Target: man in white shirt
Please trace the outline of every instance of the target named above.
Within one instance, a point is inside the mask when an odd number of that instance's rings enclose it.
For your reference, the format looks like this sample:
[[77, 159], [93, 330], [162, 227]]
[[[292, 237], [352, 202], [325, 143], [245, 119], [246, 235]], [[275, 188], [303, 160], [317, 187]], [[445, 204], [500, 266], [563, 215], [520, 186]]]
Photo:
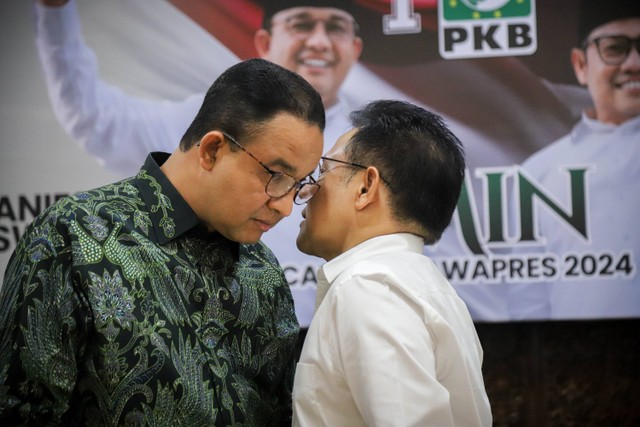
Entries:
[[581, 45], [571, 50], [571, 61], [578, 82], [588, 88], [594, 105], [584, 110], [581, 119], [568, 134], [533, 155], [522, 164], [523, 173], [560, 206], [571, 206], [577, 190], [569, 185], [570, 170], [584, 171], [584, 209], [573, 208], [572, 216], [585, 215], [584, 229], [578, 230], [550, 209], [537, 208], [534, 225], [534, 242], [521, 241], [532, 251], [542, 251], [553, 255], [563, 265], [554, 281], [539, 283], [510, 284], [509, 310], [514, 318], [555, 318], [632, 317], [638, 315], [640, 304], [640, 276], [636, 271], [640, 264], [640, 230], [637, 226], [636, 207], [640, 206], [640, 192], [636, 190], [640, 175], [640, 2], [633, 0], [584, 0], [579, 24]]
[[323, 258], [328, 262], [319, 270], [316, 310], [307, 334], [296, 371], [293, 396], [294, 426], [491, 426], [492, 417], [481, 370], [483, 352], [467, 308], [430, 258], [423, 254], [423, 246], [437, 241], [451, 220], [465, 175], [465, 164], [462, 144], [438, 116], [410, 103], [384, 100], [373, 102], [351, 115], [353, 128], [341, 136], [335, 146], [322, 158], [319, 179], [302, 187], [297, 196], [297, 203], [307, 201], [297, 241], [300, 250]]

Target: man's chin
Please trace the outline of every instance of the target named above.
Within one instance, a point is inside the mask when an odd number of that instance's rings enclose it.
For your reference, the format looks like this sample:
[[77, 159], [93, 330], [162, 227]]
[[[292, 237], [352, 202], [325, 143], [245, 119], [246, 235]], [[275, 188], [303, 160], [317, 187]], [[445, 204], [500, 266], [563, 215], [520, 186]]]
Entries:
[[296, 240], [296, 245], [298, 249], [299, 250], [305, 254], [314, 256], [316, 255], [312, 252], [310, 243], [306, 237], [304, 236], [302, 231], [301, 231]]
[[230, 240], [236, 241], [238, 243], [248, 245], [252, 245], [258, 243], [264, 234], [265, 233], [261, 233], [259, 234], [255, 234], [243, 236], [239, 236]]

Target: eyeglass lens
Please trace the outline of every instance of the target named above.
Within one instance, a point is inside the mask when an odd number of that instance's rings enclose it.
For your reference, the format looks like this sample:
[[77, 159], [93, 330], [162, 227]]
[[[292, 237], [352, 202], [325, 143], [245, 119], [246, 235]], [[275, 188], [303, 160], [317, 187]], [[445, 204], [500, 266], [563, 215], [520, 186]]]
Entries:
[[297, 182], [294, 178], [290, 176], [280, 172], [272, 172], [271, 178], [267, 184], [265, 190], [268, 195], [273, 198], [278, 198], [283, 196], [296, 186]]
[[640, 55], [640, 38], [632, 39], [625, 36], [604, 36], [594, 39], [599, 55], [604, 62], [610, 65], [618, 65], [624, 62], [628, 56], [634, 44], [636, 50]]
[[301, 187], [298, 189], [294, 198], [294, 204], [301, 205], [305, 203], [309, 200], [316, 194], [320, 187], [320, 185], [316, 183], [313, 177], [309, 177], [309, 181], [303, 183]]
[[295, 180], [295, 178], [285, 173], [274, 171], [268, 167], [237, 141], [227, 133], [223, 132], [224, 136], [235, 145], [256, 161], [271, 175], [265, 187], [265, 191], [267, 195], [273, 198], [278, 198], [283, 196], [293, 189], [296, 185], [301, 186], [301, 183]]

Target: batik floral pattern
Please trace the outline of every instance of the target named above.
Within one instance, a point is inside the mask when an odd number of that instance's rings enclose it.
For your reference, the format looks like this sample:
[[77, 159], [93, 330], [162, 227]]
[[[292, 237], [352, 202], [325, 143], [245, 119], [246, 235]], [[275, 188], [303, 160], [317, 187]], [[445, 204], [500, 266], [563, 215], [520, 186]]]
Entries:
[[285, 425], [289, 422], [293, 353], [298, 331], [290, 291], [273, 255], [262, 245], [239, 245], [203, 230], [182, 198], [165, 180], [156, 164], [150, 158], [136, 177], [63, 199], [43, 212], [27, 229], [5, 273], [0, 302], [0, 418], [4, 425], [20, 424], [201, 426], [218, 425], [254, 426]]

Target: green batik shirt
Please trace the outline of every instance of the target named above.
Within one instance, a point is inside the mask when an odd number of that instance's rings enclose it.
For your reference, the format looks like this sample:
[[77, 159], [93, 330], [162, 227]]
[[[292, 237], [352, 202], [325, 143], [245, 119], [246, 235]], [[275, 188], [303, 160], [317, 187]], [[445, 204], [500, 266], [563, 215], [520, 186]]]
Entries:
[[191, 209], [159, 169], [168, 154], [154, 153], [135, 177], [60, 200], [39, 215], [25, 232], [7, 266], [0, 298], [0, 425], [61, 425], [240, 426], [290, 425], [290, 397], [295, 361], [294, 350], [299, 330], [289, 287], [273, 254], [263, 244], [241, 245], [204, 230]]

